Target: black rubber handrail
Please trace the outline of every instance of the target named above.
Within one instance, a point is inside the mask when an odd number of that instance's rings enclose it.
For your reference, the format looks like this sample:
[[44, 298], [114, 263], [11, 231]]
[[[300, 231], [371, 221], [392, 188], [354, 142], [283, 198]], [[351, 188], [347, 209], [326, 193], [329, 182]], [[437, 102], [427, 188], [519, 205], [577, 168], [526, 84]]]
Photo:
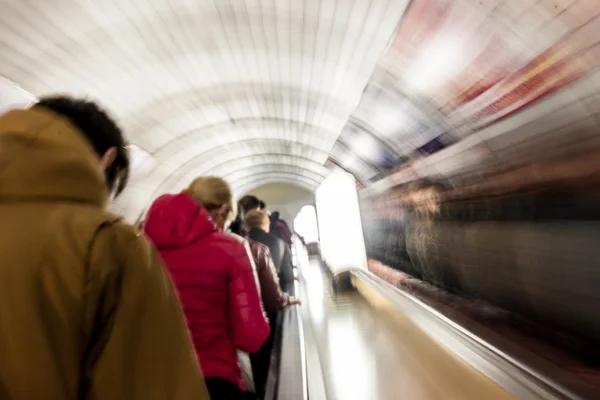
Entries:
[[[297, 306], [290, 306], [281, 311], [278, 316], [276, 324], [276, 333], [274, 341], [265, 397], [265, 400], [308, 400], [308, 386], [306, 366], [306, 353], [302, 320]], [[288, 293], [297, 293], [294, 282], [294, 287], [286, 288]]]

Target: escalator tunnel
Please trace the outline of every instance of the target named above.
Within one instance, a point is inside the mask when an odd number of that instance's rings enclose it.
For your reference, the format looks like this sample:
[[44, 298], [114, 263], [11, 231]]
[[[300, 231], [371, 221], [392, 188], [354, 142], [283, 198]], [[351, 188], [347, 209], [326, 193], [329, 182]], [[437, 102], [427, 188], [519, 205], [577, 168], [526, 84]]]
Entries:
[[299, 220], [294, 248], [298, 281], [284, 290], [297, 294], [304, 304], [280, 312], [267, 389], [267, 399], [525, 399], [600, 398], [600, 260], [599, 232], [600, 204], [600, 40], [600, 3], [596, 0], [437, 0], [273, 1], [227, 0], [45, 1], [3, 0], [0, 4], [0, 115], [33, 106], [40, 97], [60, 93], [96, 100], [118, 123], [126, 138], [131, 170], [127, 188], [107, 208], [130, 224], [141, 223], [149, 206], [160, 194], [181, 192], [196, 176], [219, 176], [228, 182], [236, 198], [253, 192], [288, 221]]

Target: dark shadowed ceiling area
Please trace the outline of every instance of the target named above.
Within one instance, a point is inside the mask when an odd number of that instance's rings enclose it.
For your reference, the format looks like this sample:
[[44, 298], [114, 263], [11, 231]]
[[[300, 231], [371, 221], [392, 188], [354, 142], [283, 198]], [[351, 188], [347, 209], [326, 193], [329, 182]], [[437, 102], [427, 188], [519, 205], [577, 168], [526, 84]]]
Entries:
[[600, 4], [597, 0], [310, 0], [298, 1], [230, 0], [216, 1], [194, 0], [46, 0], [4, 0], [0, 5], [0, 74], [35, 96], [58, 92], [88, 96], [99, 101], [119, 119], [130, 142], [136, 146], [136, 164], [143, 170], [113, 208], [134, 220], [157, 194], [181, 189], [194, 177], [203, 173], [227, 178], [238, 195], [267, 184], [293, 184], [313, 192], [331, 169], [342, 168], [354, 174], [366, 195], [422, 176], [455, 175], [479, 168], [517, 162], [525, 157], [543, 156], [565, 146], [595, 146], [597, 142], [598, 83]]

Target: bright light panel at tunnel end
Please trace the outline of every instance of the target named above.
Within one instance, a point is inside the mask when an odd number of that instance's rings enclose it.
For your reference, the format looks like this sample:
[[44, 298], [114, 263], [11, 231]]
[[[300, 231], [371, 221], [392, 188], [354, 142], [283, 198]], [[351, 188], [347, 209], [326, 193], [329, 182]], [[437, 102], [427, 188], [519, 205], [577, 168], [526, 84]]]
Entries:
[[343, 171], [336, 171], [324, 180], [316, 192], [316, 202], [321, 251], [324, 260], [334, 273], [353, 268], [367, 269], [367, 260], [355, 178], [350, 174]]
[[316, 212], [315, 208], [311, 205], [305, 205], [301, 210], [296, 217], [294, 221], [294, 227], [295, 231], [303, 237], [306, 243], [315, 243], [319, 241], [318, 227], [317, 220]]

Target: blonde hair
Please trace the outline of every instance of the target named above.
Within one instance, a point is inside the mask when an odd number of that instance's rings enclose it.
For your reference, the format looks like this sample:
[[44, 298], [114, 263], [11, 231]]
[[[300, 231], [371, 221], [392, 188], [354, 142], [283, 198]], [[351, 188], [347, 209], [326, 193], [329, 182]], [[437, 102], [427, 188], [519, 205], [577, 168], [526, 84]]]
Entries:
[[190, 195], [195, 200], [210, 212], [218, 209], [224, 205], [228, 205], [230, 209], [228, 215], [229, 219], [235, 212], [235, 206], [231, 189], [228, 183], [221, 178], [210, 176], [208, 177], [199, 177], [193, 180], [184, 192]]
[[262, 227], [269, 224], [270, 222], [268, 215], [264, 212], [259, 210], [252, 210], [245, 215], [244, 221], [246, 226], [250, 229]]

